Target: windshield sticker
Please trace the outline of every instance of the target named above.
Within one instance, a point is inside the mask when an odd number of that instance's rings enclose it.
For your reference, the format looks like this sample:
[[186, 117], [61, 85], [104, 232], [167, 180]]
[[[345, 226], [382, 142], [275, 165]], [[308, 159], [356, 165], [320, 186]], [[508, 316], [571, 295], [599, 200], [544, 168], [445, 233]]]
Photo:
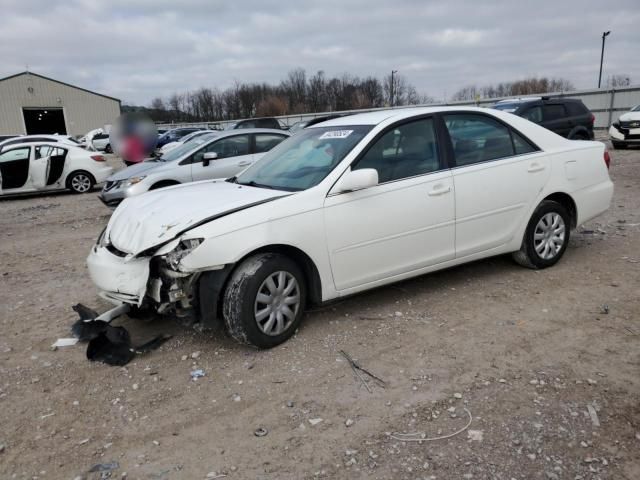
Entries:
[[320, 139], [331, 139], [338, 138], [338, 139], [347, 138], [352, 132], [353, 134], [353, 130], [338, 130], [334, 131], [329, 131], [322, 134], [319, 138]]

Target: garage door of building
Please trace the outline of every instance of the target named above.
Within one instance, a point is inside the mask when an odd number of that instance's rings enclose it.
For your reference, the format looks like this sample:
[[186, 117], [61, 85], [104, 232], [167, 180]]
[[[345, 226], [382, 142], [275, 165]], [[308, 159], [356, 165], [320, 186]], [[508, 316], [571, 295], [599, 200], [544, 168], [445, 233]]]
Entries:
[[64, 112], [62, 108], [23, 108], [23, 113], [26, 130], [26, 134], [59, 134], [64, 135], [67, 133], [65, 121]]

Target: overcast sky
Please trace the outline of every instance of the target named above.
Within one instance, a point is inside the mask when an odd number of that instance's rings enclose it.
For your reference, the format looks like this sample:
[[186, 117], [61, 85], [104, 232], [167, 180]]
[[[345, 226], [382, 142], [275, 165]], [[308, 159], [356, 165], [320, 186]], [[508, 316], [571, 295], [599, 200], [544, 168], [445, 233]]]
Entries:
[[423, 93], [439, 99], [468, 84], [482, 85], [534, 75], [565, 77], [579, 88], [597, 87], [602, 31], [613, 31], [607, 39], [603, 79], [612, 74], [630, 74], [634, 84], [640, 84], [640, 5], [638, 0], [595, 1], [587, 0], [486, 1], [368, 0], [319, 1], [257, 0], [66, 0], [0, 0], [0, 77], [29, 70], [134, 103], [148, 105], [153, 97], [205, 86], [225, 88], [237, 81], [278, 83], [294, 67], [304, 67], [310, 75], [320, 69], [330, 76], [346, 72], [360, 76], [373, 75], [381, 77], [395, 68]]

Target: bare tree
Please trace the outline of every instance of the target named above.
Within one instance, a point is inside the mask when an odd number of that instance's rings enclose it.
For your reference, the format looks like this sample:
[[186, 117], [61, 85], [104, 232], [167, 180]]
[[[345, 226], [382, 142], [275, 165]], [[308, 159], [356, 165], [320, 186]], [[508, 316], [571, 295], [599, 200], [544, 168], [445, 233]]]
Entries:
[[607, 87], [610, 88], [625, 87], [631, 85], [631, 79], [630, 75], [626, 74], [619, 74], [615, 75], [610, 75], [607, 80]]

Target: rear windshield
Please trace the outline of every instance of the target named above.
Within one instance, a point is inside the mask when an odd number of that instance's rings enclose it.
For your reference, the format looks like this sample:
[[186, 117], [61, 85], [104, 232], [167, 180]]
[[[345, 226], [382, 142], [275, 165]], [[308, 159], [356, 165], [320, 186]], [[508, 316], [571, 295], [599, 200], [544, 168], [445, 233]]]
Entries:
[[512, 103], [502, 103], [496, 104], [492, 107], [495, 109], [505, 111], [511, 113], [515, 112], [522, 104], [523, 103], [518, 103], [514, 102]]

